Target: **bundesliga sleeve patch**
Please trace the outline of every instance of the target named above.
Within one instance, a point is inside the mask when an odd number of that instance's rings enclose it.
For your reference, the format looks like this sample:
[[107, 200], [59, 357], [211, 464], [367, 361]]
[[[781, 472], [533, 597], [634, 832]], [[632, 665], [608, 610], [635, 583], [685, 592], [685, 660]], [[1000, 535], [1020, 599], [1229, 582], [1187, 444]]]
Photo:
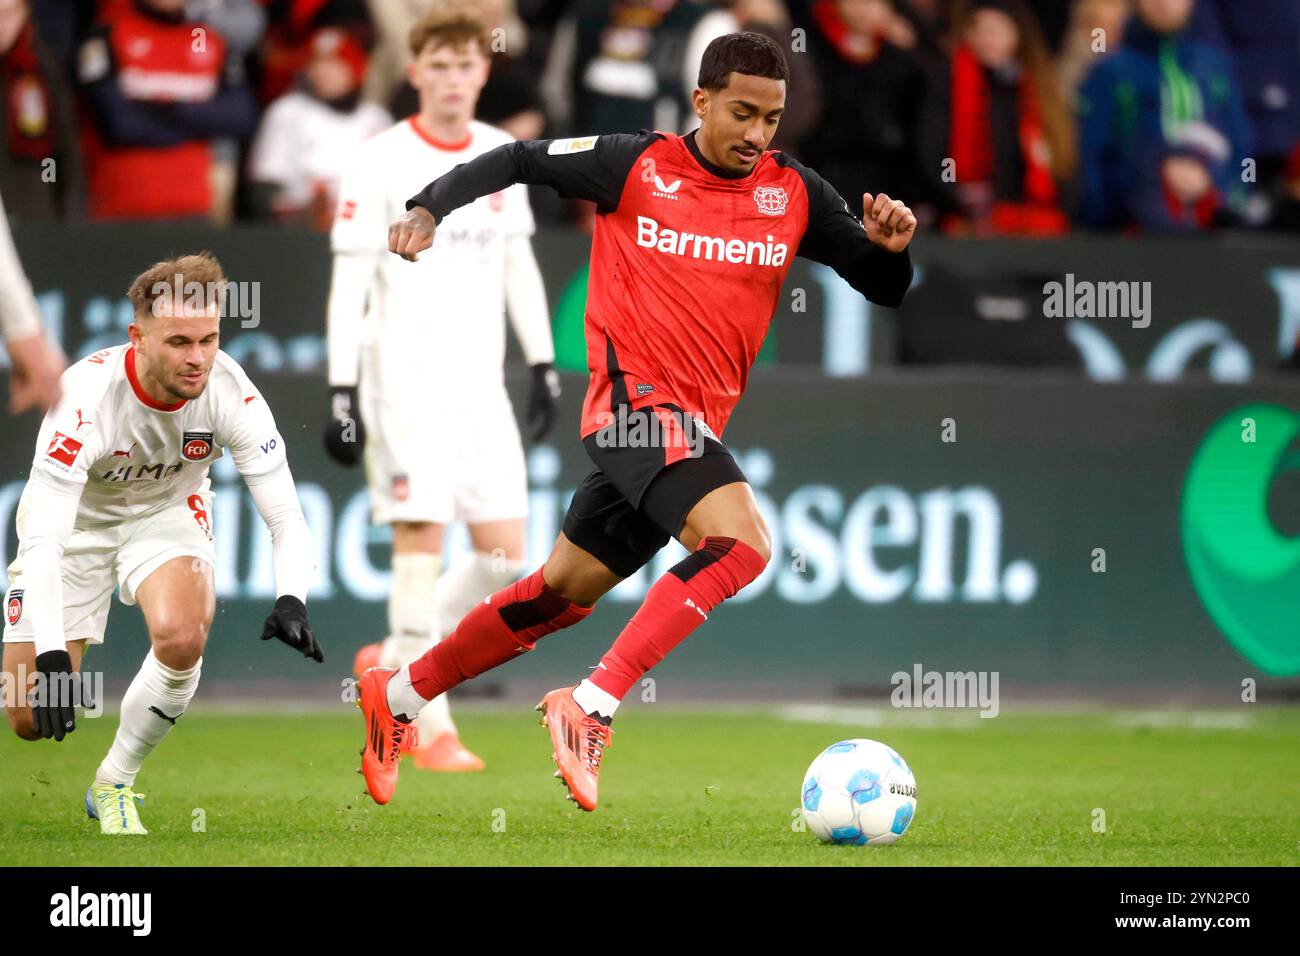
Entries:
[[592, 150], [596, 144], [597, 136], [553, 140], [548, 148], [548, 155], [562, 155]]
[[60, 432], [56, 431], [50, 445], [45, 453], [46, 457], [66, 467], [71, 467], [82, 447], [81, 442]]

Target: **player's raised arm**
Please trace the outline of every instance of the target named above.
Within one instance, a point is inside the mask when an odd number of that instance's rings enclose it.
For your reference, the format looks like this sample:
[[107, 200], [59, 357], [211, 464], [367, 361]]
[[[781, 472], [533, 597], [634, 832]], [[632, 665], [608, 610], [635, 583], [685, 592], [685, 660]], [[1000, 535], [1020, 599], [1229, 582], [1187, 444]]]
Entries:
[[305, 602], [315, 568], [315, 557], [312, 537], [304, 516], [287, 460], [283, 438], [278, 432], [272, 415], [260, 393], [245, 381], [245, 393], [232, 410], [232, 421], [227, 441], [235, 462], [272, 537], [274, 575], [278, 597], [260, 635], [262, 640], [276, 638], [318, 662], [323, 662], [323, 653], [308, 623]]
[[804, 166], [792, 162], [803, 178], [809, 194], [808, 226], [796, 254], [830, 266], [854, 288], [872, 302], [891, 307], [899, 305], [911, 284], [912, 268], [908, 248], [916, 230], [916, 220], [908, 206], [883, 194], [864, 194], [863, 220], [855, 219], [846, 202], [821, 176]]
[[637, 158], [660, 135], [643, 129], [636, 134], [612, 134], [565, 139], [516, 141], [496, 148], [438, 178], [406, 202], [407, 214], [389, 226], [389, 250], [411, 261], [432, 245], [436, 227], [450, 212], [483, 196], [497, 192], [515, 183], [552, 186], [565, 198], [580, 198], [595, 202], [599, 211], [608, 212], [617, 208], [624, 184]]

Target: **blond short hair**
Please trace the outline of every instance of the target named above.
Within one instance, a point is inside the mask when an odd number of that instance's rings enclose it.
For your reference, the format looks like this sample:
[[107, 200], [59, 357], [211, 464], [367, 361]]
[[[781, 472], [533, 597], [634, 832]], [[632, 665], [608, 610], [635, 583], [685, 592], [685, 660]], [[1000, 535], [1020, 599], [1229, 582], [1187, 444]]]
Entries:
[[214, 301], [218, 307], [218, 315], [223, 311], [228, 283], [219, 260], [209, 250], [194, 254], [185, 255], [158, 262], [133, 280], [127, 292], [137, 320], [157, 314], [160, 300], [178, 301], [193, 304], [201, 311], [206, 311]]

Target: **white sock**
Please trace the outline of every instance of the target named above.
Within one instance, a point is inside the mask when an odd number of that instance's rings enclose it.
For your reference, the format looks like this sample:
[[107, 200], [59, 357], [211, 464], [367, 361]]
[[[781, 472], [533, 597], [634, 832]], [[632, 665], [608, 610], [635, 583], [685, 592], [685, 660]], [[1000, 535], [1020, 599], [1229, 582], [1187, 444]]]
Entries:
[[412, 662], [433, 646], [438, 636], [438, 609], [434, 596], [440, 579], [443, 562], [441, 553], [394, 553], [392, 560], [393, 580], [388, 605], [389, 637], [384, 641], [380, 661], [381, 666], [395, 668]]
[[[436, 585], [429, 593], [432, 607], [422, 612], [434, 623], [433, 632], [437, 637], [419, 646], [413, 641], [398, 645], [399, 637], [390, 637], [385, 643], [385, 657], [380, 659], [383, 666], [399, 667], [412, 662], [452, 631], [459, 622], [482, 599], [517, 580], [525, 569], [524, 561], [510, 561], [500, 556], [472, 550], [454, 562], [437, 578]], [[456, 727], [451, 715], [448, 697], [445, 693], [426, 703], [410, 686], [409, 673], [395, 676], [390, 684], [390, 706], [419, 708], [416, 720], [422, 742], [430, 741], [445, 733], [456, 733]], [[397, 616], [389, 613], [394, 636], [401, 633]], [[393, 709], [393, 713], [413, 714], [414, 710]], [[388, 658], [389, 645], [394, 645], [394, 655]], [[398, 590], [398, 580], [394, 579], [394, 595]], [[393, 568], [397, 571], [397, 559], [395, 555]]]
[[[393, 555], [393, 586], [389, 601], [390, 636], [383, 642], [380, 663], [383, 667], [402, 668], [418, 659], [437, 643], [441, 636], [439, 625], [440, 612], [434, 595], [444, 579], [442, 554], [424, 553], [410, 553]], [[406, 706], [415, 706], [415, 699], [419, 700], [417, 724], [422, 740], [430, 740], [447, 731], [456, 732], [446, 695], [441, 695], [428, 703], [416, 696], [404, 698]], [[395, 710], [392, 712], [415, 716], [415, 710]]]
[[620, 701], [587, 679], [583, 679], [573, 693], [574, 698], [585, 714], [597, 713], [604, 717], [612, 719], [619, 705]]
[[439, 639], [450, 633], [479, 601], [519, 579], [527, 568], [524, 560], [512, 561], [500, 555], [477, 551], [472, 551], [452, 563], [439, 580], [435, 592], [438, 622], [440, 626]]
[[119, 725], [112, 746], [97, 771], [94, 782], [98, 785], [133, 784], [144, 760], [171, 730], [176, 720], [186, 711], [199, 683], [202, 659], [188, 670], [174, 670], [159, 662], [151, 649], [122, 700]]
[[426, 702], [412, 686], [408, 664], [401, 667], [389, 682], [387, 690], [387, 699], [391, 713], [404, 715], [416, 723], [419, 730], [421, 744], [426, 743], [447, 732], [456, 733], [456, 726], [450, 715], [449, 702], [446, 693]]
[[408, 665], [403, 665], [389, 681], [386, 692], [387, 702], [391, 713], [412, 719], [416, 718], [424, 707], [430, 703], [413, 688]]

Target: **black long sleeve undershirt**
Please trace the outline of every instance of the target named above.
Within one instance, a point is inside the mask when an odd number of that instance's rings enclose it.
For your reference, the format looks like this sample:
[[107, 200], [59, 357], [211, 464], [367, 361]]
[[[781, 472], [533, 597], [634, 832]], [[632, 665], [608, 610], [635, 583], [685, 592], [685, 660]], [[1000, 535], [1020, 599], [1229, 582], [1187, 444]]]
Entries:
[[814, 171], [782, 153], [782, 161], [800, 174], [804, 181], [809, 200], [808, 225], [796, 255], [830, 266], [846, 282], [871, 302], [892, 308], [899, 305], [911, 285], [913, 271], [909, 248], [895, 254], [872, 243], [862, 223], [852, 215], [846, 202], [827, 181]]
[[[591, 146], [580, 140], [542, 140], [518, 141], [495, 148], [439, 177], [405, 203], [408, 210], [417, 205], [426, 208], [438, 222], [457, 208], [516, 183], [551, 186], [564, 197], [592, 200], [603, 213], [617, 209], [629, 172], [645, 149], [662, 134], [644, 130], [634, 134], [608, 134], [595, 138]], [[861, 222], [851, 214], [845, 201], [818, 173], [780, 152], [776, 160], [798, 172], [805, 184], [809, 199], [807, 227], [796, 255], [827, 265], [872, 303], [896, 308], [910, 287], [913, 271], [908, 249], [895, 254], [871, 243]]]
[[418, 204], [429, 210], [438, 222], [453, 210], [515, 183], [551, 186], [563, 197], [592, 200], [603, 213], [616, 209], [628, 174], [636, 160], [660, 134], [643, 130], [634, 134], [608, 134], [593, 138], [595, 142], [585, 147], [582, 139], [516, 141], [493, 149], [469, 162], [456, 166], [406, 202], [407, 210]]

